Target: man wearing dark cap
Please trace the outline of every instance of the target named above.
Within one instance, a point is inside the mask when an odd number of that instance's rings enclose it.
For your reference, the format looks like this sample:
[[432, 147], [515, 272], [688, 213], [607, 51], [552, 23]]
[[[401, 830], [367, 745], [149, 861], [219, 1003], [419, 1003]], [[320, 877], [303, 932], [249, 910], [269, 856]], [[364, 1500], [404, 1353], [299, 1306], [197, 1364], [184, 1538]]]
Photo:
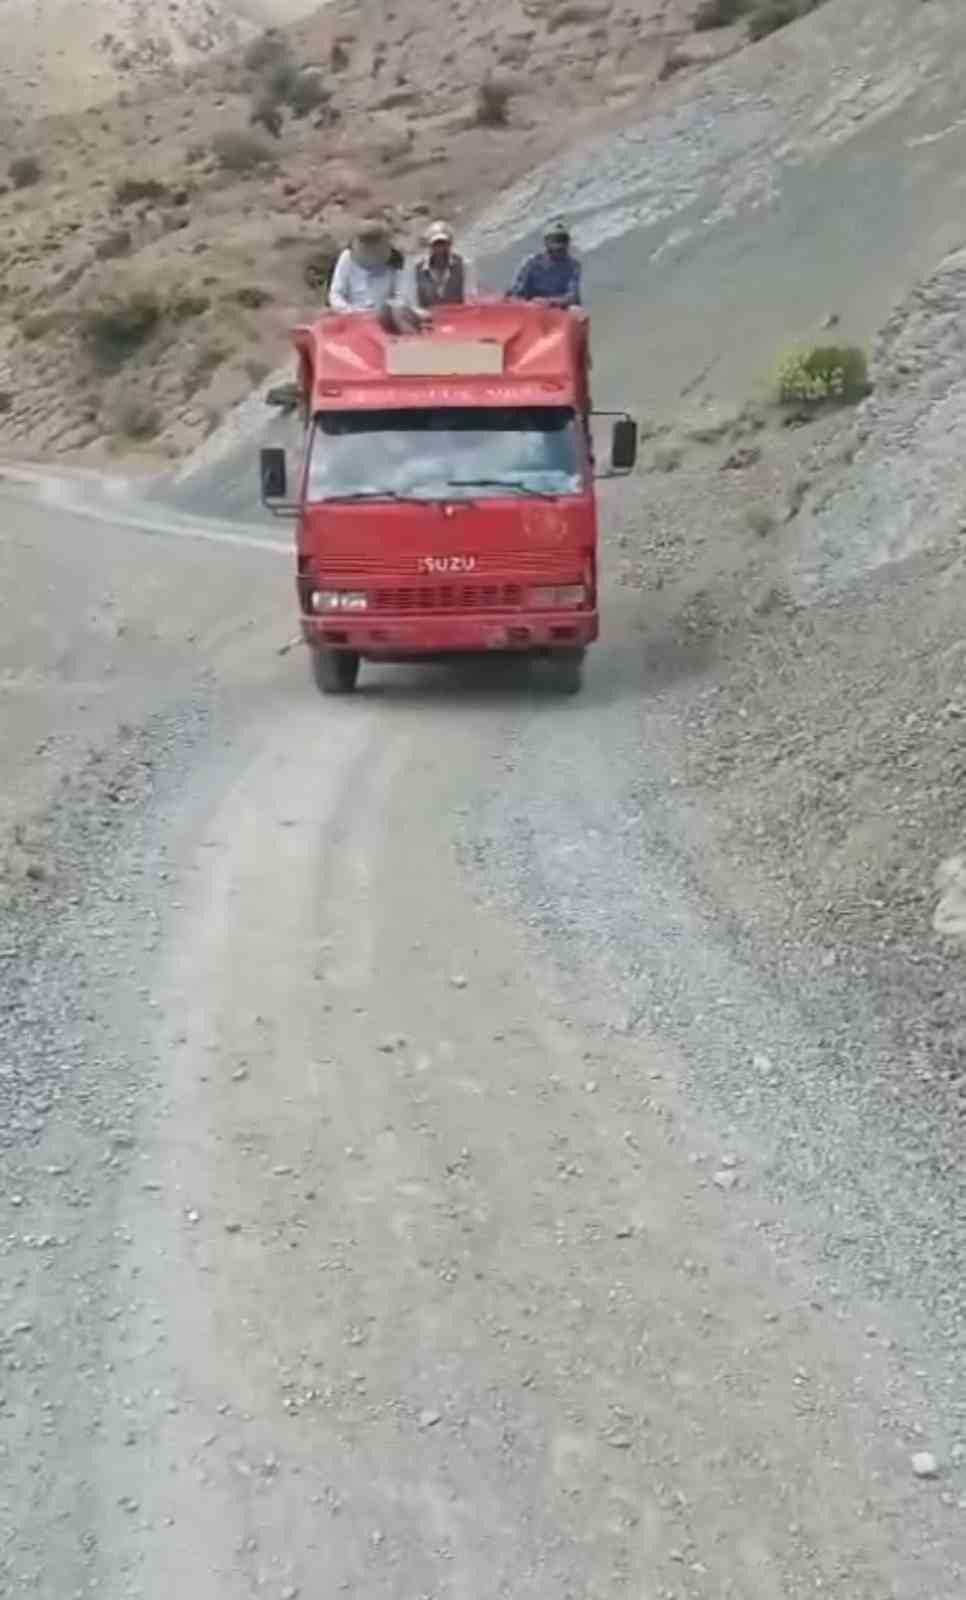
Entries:
[[523, 262], [517, 273], [509, 293], [510, 298], [532, 301], [563, 308], [575, 307], [581, 305], [581, 263], [571, 254], [569, 229], [563, 221], [557, 220], [548, 225], [544, 237], [544, 250], [533, 255]]

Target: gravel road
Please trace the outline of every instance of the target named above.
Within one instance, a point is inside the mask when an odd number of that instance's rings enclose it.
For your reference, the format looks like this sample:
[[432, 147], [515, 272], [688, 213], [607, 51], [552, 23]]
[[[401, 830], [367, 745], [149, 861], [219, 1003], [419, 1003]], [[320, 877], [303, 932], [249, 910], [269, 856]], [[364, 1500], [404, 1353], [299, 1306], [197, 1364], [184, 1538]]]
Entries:
[[[944, 1262], [937, 1225], [931, 1261], [908, 1257], [896, 1146], [872, 1131], [870, 1103], [850, 1102], [831, 1005], [818, 1025], [715, 923], [680, 869], [672, 726], [658, 687], [643, 703], [631, 600], [613, 595], [609, 633], [579, 704], [480, 674], [375, 673], [354, 703], [320, 705], [298, 654], [277, 654], [287, 613], [271, 551], [229, 557], [265, 565], [243, 632], [210, 637], [203, 668], [142, 685], [142, 717], [53, 814], [46, 842], [52, 877], [10, 900], [4, 961], [4, 1093], [11, 1091], [1, 1206], [3, 1593], [60, 1596], [260, 1595], [487, 1596], [838, 1596], [952, 1600], [963, 1591], [966, 1425], [955, 1341], [927, 1337], [915, 1289]], [[153, 541], [156, 605], [214, 578], [224, 550]], [[829, 1182], [851, 1137], [865, 1208]], [[51, 512], [35, 508], [23, 526], [52, 537]], [[918, 1477], [912, 1460], [929, 1454], [938, 1475]]]

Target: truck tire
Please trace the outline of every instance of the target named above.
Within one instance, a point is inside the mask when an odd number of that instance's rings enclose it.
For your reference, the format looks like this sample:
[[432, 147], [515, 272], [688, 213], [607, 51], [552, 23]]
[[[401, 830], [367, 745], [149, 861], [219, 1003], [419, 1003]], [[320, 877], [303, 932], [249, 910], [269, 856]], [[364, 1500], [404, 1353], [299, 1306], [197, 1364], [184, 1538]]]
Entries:
[[576, 695], [581, 690], [585, 652], [582, 648], [555, 652], [552, 658], [555, 685], [559, 693], [565, 695]]
[[318, 689], [326, 695], [351, 693], [356, 687], [360, 665], [360, 657], [356, 652], [328, 650], [323, 648], [314, 648], [310, 651], [313, 678]]

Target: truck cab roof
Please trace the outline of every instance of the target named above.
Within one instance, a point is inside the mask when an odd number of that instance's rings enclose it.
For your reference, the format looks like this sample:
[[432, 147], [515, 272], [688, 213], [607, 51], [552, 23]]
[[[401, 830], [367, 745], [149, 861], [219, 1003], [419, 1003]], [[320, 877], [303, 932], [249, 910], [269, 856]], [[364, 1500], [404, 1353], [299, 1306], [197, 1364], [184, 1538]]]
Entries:
[[586, 404], [588, 355], [588, 318], [583, 314], [507, 299], [438, 307], [426, 331], [405, 336], [386, 332], [377, 317], [368, 314], [324, 312], [315, 323], [298, 326], [291, 337], [299, 356], [301, 382], [312, 412], [354, 409], [396, 409], [449, 406], [559, 405], [583, 409]]

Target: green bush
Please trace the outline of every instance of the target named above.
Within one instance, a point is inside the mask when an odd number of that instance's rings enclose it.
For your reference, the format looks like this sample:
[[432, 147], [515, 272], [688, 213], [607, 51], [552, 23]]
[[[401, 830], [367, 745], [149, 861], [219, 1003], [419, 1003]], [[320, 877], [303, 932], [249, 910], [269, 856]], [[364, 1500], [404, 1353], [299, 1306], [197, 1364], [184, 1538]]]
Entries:
[[115, 370], [139, 350], [160, 325], [163, 315], [162, 303], [152, 289], [144, 288], [131, 288], [87, 307], [81, 315], [80, 325], [83, 338], [98, 369], [105, 372]]
[[810, 405], [857, 403], [869, 393], [868, 364], [864, 353], [860, 347], [828, 345], [805, 348], [791, 352], [783, 358], [779, 370], [779, 399], [783, 404]]

